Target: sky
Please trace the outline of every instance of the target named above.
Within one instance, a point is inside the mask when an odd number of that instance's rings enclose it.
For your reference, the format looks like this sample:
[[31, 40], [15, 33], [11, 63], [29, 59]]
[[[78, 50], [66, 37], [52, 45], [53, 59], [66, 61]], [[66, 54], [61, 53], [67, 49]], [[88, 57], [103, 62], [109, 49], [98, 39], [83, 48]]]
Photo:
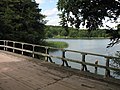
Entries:
[[[45, 20], [49, 20], [48, 21], [46, 25], [51, 25], [58, 26], [60, 21], [58, 14], [61, 12], [58, 12], [57, 8], [57, 4], [56, 6], [58, 0], [34, 0], [39, 4], [39, 8], [42, 9], [42, 13], [41, 11], [42, 14], [47, 16]], [[104, 27], [102, 28], [107, 28], [106, 25], [110, 26], [111, 28], [115, 28], [116, 24], [115, 23], [107, 22], [106, 23], [107, 20], [102, 23], [104, 23]], [[80, 28], [85, 28], [83, 26]], [[119, 20], [117, 21], [120, 21], [120, 17]]]
[[45, 20], [49, 20], [48, 21], [46, 25], [51, 25], [58, 26], [60, 21], [58, 14], [59, 13], [57, 9], [57, 5], [56, 5], [58, 0], [34, 0], [39, 4], [39, 8], [42, 9], [42, 13], [41, 11], [42, 14], [47, 16]]

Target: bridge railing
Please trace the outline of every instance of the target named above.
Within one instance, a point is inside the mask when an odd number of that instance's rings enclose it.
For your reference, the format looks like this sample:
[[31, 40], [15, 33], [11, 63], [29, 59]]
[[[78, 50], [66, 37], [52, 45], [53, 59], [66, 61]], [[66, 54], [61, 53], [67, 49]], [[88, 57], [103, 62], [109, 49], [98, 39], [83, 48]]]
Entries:
[[[15, 50], [20, 51], [20, 52], [23, 56], [25, 52], [30, 53], [33, 58], [35, 58], [35, 55], [40, 55], [46, 58], [44, 59], [47, 61], [48, 61], [52, 62], [53, 64], [53, 62], [52, 58], [57, 58], [62, 60], [62, 66], [63, 66], [72, 67], [70, 66], [69, 66], [68, 61], [70, 62], [77, 63], [82, 65], [81, 70], [82, 71], [88, 71], [87, 65], [95, 67], [95, 71], [97, 72], [97, 68], [99, 68], [97, 67], [105, 69], [105, 71], [104, 76], [106, 77], [110, 77], [111, 70], [116, 71], [120, 71], [120, 68], [112, 67], [110, 67], [110, 59], [115, 59], [120, 60], [120, 58], [118, 57], [116, 57], [104, 55], [92, 53], [84, 52], [72, 50], [68, 50], [64, 49], [56, 48], [45, 46], [38, 45], [26, 43], [14, 41], [6, 40], [0, 40], [0, 49], [7, 51], [10, 51], [14, 53], [17, 51]], [[105, 65], [101, 65], [96, 62], [97, 63], [94, 63], [86, 62], [86, 57], [87, 55], [96, 56], [103, 57], [106, 63]], [[81, 59], [83, 60], [78, 60], [80, 61], [76, 60], [67, 58], [66, 55], [67, 51], [68, 52], [78, 53], [81, 54], [82, 58]], [[50, 49], [61, 50], [62, 52], [62, 56], [57, 56], [48, 54], [50, 53], [49, 51]], [[42, 48], [44, 49], [43, 51], [45, 52], [41, 52], [38, 50], [37, 52], [36, 47], [38, 48]], [[29, 48], [26, 48], [26, 46], [29, 46]]]

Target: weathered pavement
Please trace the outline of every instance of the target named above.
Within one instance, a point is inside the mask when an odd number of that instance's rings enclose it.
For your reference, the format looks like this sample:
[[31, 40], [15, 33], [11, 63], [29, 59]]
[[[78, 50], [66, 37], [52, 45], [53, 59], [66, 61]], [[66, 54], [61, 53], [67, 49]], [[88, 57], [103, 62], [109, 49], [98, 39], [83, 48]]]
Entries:
[[8, 53], [0, 51], [0, 90], [120, 90], [120, 86], [111, 83], [95, 80], [87, 78], [86, 78], [83, 76], [78, 75], [73, 73], [69, 71], [67, 71], [63, 68], [57, 65], [54, 65], [46, 62], [36, 61], [32, 60], [32, 58], [27, 57], [15, 54]]

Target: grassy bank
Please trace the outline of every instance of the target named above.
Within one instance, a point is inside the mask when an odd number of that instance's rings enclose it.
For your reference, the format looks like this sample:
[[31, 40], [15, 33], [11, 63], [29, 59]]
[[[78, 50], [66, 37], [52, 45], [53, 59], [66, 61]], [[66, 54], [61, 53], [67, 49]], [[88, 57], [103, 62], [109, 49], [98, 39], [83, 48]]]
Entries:
[[67, 48], [68, 47], [68, 43], [59, 41], [60, 42], [56, 41], [47, 41], [46, 44], [48, 46], [58, 48]]

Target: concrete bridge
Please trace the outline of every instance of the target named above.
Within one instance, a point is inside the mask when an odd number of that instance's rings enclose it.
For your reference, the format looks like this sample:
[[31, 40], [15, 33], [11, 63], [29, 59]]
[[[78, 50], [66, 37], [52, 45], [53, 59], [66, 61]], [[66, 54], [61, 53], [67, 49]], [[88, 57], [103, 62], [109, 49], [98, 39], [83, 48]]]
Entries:
[[[88, 72], [85, 71], [87, 70], [79, 70], [59, 65], [49, 62], [46, 62], [46, 61], [33, 58], [34, 55], [32, 53], [32, 57], [30, 57], [22, 55], [20, 55], [25, 53], [24, 52], [20, 54], [13, 53], [17, 49], [15, 45], [13, 50], [13, 52], [7, 52], [12, 50], [7, 50], [12, 46], [4, 44], [6, 45], [1, 45], [1, 46], [3, 50], [0, 51], [0, 90], [120, 90], [120, 80], [113, 78], [107, 76], [109, 76], [108, 74], [104, 76], [95, 74]], [[107, 68], [106, 71], [107, 72], [113, 68]], [[90, 64], [88, 63], [84, 63], [84, 66], [83, 68], [86, 68], [85, 64]], [[48, 55], [45, 59], [47, 60], [49, 57]], [[63, 53], [63, 58], [64, 60], [65, 56]], [[84, 62], [85, 62], [85, 57], [83, 57]], [[20, 49], [18, 49], [24, 51], [26, 50]], [[45, 53], [48, 53], [48, 50], [46, 50], [47, 52]], [[96, 67], [98, 66], [100, 65], [96, 65]], [[115, 69], [113, 70], [117, 70], [119, 69]], [[7, 51], [2, 51], [5, 50]], [[107, 61], [107, 63], [106, 66], [108, 63]], [[65, 61], [64, 63], [66, 63]], [[67, 66], [67, 64], [65, 65]], [[35, 55], [35, 52], [34, 53]]]

